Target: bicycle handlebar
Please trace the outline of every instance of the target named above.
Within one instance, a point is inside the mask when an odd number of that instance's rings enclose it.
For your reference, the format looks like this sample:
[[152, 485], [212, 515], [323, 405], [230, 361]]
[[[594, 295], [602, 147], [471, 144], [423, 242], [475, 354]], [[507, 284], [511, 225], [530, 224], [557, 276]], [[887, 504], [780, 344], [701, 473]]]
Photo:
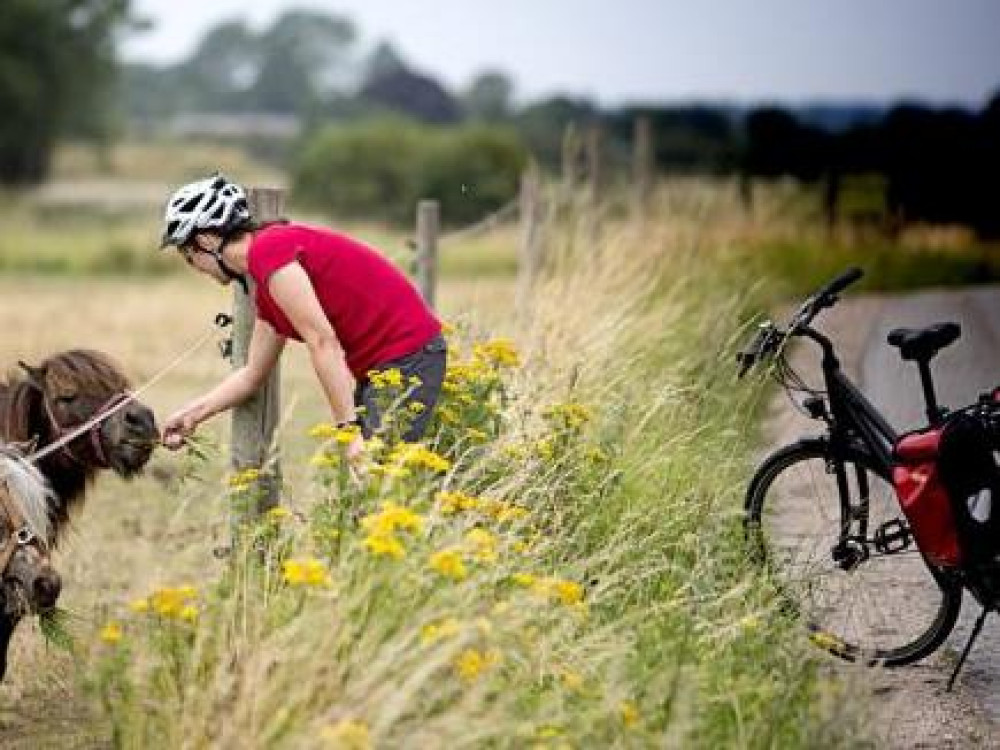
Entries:
[[833, 306], [838, 300], [838, 294], [863, 276], [863, 271], [856, 267], [851, 267], [833, 279], [808, 298], [800, 307], [793, 317], [789, 327], [790, 331], [809, 325], [818, 313], [825, 309]]
[[737, 354], [737, 360], [740, 366], [739, 377], [742, 378], [757, 362], [779, 350], [785, 339], [808, 326], [819, 312], [834, 305], [838, 299], [837, 295], [864, 275], [859, 267], [850, 267], [805, 300], [793, 316], [786, 330], [782, 331], [772, 323], [768, 322], [761, 325], [753, 340], [747, 348]]
[[832, 280], [814, 296], [818, 299], [826, 299], [830, 300], [850, 285], [860, 279], [863, 275], [863, 271], [857, 267], [851, 267]]

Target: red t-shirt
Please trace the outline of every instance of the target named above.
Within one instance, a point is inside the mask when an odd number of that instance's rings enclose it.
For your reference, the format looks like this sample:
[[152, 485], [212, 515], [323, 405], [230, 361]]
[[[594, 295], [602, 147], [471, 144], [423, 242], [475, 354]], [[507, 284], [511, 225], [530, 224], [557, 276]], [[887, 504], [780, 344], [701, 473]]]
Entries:
[[301, 340], [284, 313], [273, 300], [268, 289], [269, 278], [277, 269], [297, 260], [310, 279], [317, 296], [344, 350], [348, 367], [359, 382], [374, 367], [416, 351], [441, 331], [441, 325], [417, 291], [396, 267], [372, 248], [345, 235], [326, 229], [296, 224], [271, 225], [255, 234], [248, 252], [249, 272], [256, 285], [257, 316], [271, 325], [280, 336]]

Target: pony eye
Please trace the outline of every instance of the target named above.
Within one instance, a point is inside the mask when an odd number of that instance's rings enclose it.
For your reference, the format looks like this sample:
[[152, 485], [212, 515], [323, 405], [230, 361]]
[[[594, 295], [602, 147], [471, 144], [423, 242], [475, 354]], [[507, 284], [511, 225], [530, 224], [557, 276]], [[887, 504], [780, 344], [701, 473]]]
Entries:
[[66, 405], [71, 404], [77, 399], [77, 395], [74, 393], [70, 393], [56, 396], [56, 400], [58, 403]]

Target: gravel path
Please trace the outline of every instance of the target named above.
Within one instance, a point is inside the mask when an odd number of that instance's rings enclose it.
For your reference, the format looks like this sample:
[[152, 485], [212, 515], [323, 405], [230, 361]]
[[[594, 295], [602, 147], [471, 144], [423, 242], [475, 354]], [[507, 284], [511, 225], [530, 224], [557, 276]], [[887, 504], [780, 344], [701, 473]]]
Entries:
[[[948, 320], [961, 323], [964, 336], [935, 359], [933, 366], [940, 404], [958, 406], [974, 400], [979, 393], [1000, 384], [1000, 287], [941, 292], [927, 292], [899, 297], [847, 296], [837, 307], [824, 313], [817, 325], [836, 341], [843, 364], [868, 397], [901, 432], [923, 423], [923, 402], [915, 365], [901, 361], [896, 350], [885, 344], [887, 332], [896, 327], [917, 327]], [[845, 667], [846, 671], [871, 686], [874, 732], [880, 739], [880, 748], [943, 748], [1000, 747], [1000, 618], [989, 619], [952, 694], [944, 692], [948, 677], [980, 609], [967, 594], [960, 623], [946, 644], [933, 656], [916, 665], [890, 670]], [[802, 435], [818, 433], [816, 424], [794, 413], [783, 393], [776, 397], [769, 431], [776, 446]], [[816, 358], [811, 351], [796, 352], [796, 364], [806, 372], [816, 372]]]

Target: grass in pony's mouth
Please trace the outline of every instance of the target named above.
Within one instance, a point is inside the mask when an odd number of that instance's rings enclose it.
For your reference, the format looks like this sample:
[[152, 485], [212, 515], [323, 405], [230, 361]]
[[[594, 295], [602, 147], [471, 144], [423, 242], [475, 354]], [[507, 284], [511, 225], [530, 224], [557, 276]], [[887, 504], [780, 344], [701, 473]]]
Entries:
[[80, 619], [70, 611], [60, 607], [56, 606], [38, 614], [39, 628], [46, 642], [62, 650], [69, 652], [73, 651], [74, 641], [70, 627], [74, 620]]

